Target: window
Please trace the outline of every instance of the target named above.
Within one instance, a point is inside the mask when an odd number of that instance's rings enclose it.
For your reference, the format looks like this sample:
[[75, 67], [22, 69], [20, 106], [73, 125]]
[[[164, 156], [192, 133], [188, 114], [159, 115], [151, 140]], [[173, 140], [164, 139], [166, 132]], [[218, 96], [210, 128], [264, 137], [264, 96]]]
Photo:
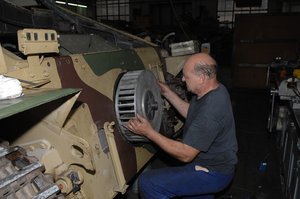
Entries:
[[263, 13], [267, 13], [268, 5], [268, 0], [262, 0], [261, 2], [261, 6], [257, 7], [237, 7], [235, 0], [218, 0], [218, 9], [217, 14], [220, 26], [231, 28], [233, 28], [236, 14], [248, 14]]
[[97, 10], [97, 20], [101, 21], [101, 19], [106, 20], [118, 20], [129, 21], [130, 17], [129, 19], [129, 0], [99, 0], [96, 2]]

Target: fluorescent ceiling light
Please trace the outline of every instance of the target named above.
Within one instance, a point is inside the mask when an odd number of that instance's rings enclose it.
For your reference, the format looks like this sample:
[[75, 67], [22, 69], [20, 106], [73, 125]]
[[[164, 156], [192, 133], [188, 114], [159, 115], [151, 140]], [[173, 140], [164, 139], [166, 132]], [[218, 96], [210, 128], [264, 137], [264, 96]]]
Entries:
[[88, 6], [84, 5], [77, 4], [78, 7], [87, 8], [87, 7]]
[[64, 4], [65, 5], [66, 4], [72, 6], [80, 7], [83, 8], [87, 8], [87, 6], [85, 5], [78, 4], [72, 3], [68, 3], [61, 1], [54, 1], [58, 4]]
[[78, 7], [87, 8], [87, 6], [79, 4], [69, 3], [67, 3], [67, 5], [74, 6]]
[[66, 3], [69, 5], [73, 6], [77, 6], [77, 4], [73, 3]]
[[66, 4], [66, 2], [60, 1], [54, 1], [58, 4]]

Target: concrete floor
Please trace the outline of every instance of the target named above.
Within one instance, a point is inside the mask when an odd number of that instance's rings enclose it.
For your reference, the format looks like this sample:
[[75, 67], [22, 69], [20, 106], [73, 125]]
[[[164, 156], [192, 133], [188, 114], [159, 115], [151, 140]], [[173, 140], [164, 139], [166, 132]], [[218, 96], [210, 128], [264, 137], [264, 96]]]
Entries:
[[[224, 195], [221, 195], [220, 198], [249, 199], [283, 199], [281, 188], [279, 160], [277, 144], [277, 134], [267, 132], [267, 126], [270, 104], [270, 97], [269, 90], [241, 89], [232, 89], [231, 92], [233, 108], [235, 115], [237, 135], [239, 149], [238, 154], [239, 160], [236, 171], [236, 175], [231, 185]], [[266, 163], [266, 167], [265, 171], [260, 171], [260, 166], [262, 163]]]

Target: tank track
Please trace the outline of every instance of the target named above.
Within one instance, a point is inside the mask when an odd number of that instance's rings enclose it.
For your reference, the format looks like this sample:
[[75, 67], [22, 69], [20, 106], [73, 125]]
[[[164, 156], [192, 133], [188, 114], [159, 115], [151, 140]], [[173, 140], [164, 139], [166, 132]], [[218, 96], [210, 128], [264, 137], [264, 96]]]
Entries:
[[22, 148], [18, 146], [13, 147], [8, 145], [8, 143], [3, 143], [3, 141], [0, 145], [0, 198], [13, 199], [60, 199], [65, 198], [61, 195], [59, 195], [60, 191], [59, 187], [54, 183], [52, 176], [44, 174], [44, 167], [36, 158], [27, 156], [26, 151]]

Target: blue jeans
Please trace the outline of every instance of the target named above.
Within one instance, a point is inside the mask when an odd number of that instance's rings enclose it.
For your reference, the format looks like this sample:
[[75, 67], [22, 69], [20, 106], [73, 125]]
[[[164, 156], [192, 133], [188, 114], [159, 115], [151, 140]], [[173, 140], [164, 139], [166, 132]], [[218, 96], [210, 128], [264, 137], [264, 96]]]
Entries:
[[149, 170], [141, 174], [138, 181], [139, 185], [139, 190], [140, 196], [144, 199], [167, 199], [175, 197], [179, 197], [195, 199], [214, 199], [214, 194], [222, 190], [227, 187], [233, 178], [234, 174], [229, 174], [227, 175], [212, 171], [208, 172], [202, 171], [195, 171], [195, 163], [191, 163], [184, 166], [178, 167], [171, 167], [159, 169]]

